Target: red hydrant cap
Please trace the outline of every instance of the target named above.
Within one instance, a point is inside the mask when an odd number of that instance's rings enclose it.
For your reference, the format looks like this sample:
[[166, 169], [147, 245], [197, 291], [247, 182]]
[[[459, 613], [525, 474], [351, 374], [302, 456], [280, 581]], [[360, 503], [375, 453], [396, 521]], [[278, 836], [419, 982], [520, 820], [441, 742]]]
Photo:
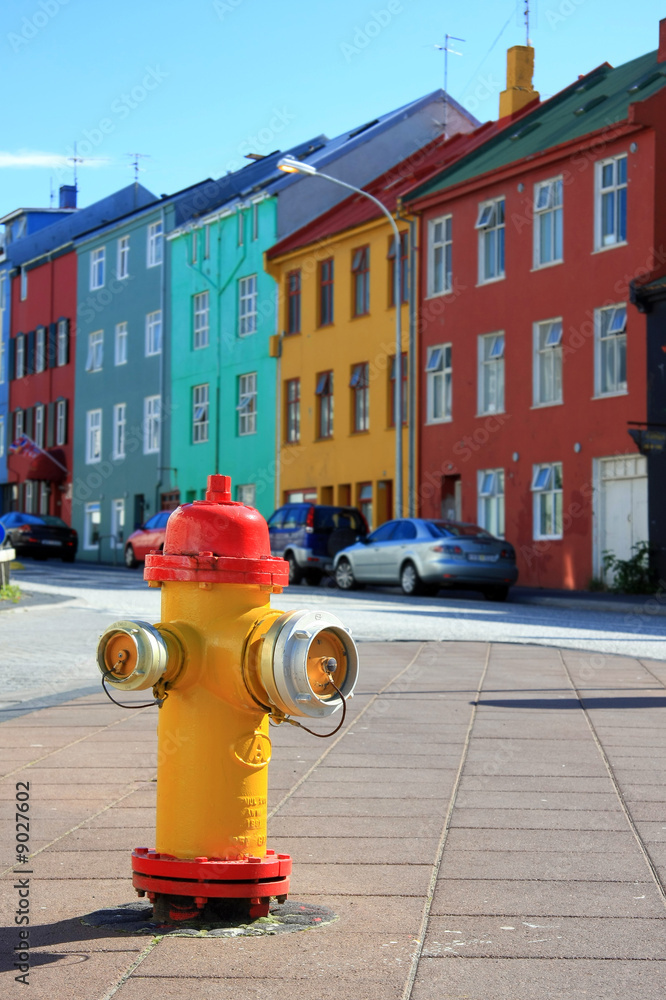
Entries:
[[284, 560], [271, 556], [267, 523], [258, 511], [242, 503], [231, 501], [231, 477], [211, 474], [208, 478], [206, 500], [181, 505], [171, 515], [167, 523], [163, 553], [151, 553], [146, 558], [144, 576], [145, 580], [239, 583], [268, 585], [278, 587], [286, 586], [288, 582], [288, 565]]

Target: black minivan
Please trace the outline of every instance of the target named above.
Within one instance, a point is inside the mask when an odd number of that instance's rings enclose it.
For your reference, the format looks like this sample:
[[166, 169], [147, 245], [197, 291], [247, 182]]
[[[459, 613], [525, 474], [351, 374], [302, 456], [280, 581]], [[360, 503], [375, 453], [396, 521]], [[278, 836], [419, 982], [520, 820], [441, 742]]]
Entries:
[[272, 554], [284, 558], [289, 564], [289, 584], [297, 584], [304, 578], [310, 585], [317, 585], [324, 574], [332, 570], [334, 557], [338, 551], [352, 544], [360, 537], [368, 535], [368, 527], [364, 517], [358, 509], [351, 507], [339, 507], [302, 502], [286, 504], [275, 511], [268, 521], [269, 534]]

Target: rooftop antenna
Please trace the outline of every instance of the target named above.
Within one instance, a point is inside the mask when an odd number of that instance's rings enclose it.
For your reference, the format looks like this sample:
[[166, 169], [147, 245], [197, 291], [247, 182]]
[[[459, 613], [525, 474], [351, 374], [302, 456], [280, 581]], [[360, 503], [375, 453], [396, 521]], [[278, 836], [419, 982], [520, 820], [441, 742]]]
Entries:
[[55, 198], [54, 179], [52, 173], [50, 176], [50, 207], [53, 208]]
[[83, 157], [79, 157], [77, 151], [77, 143], [75, 140], [74, 145], [74, 156], [68, 158], [68, 162], [72, 163], [73, 167], [73, 176], [75, 192], [78, 194], [77, 169], [77, 164], [83, 164], [85, 161]]
[[530, 48], [531, 44], [529, 30], [529, 19], [530, 15], [529, 6], [529, 0], [524, 0], [524, 16], [526, 36], [526, 46]]
[[144, 154], [137, 152], [124, 154], [132, 159], [131, 165], [134, 169], [134, 183], [138, 185], [139, 173], [146, 169], [140, 166], [140, 160], [144, 158], [150, 158], [150, 154]]
[[444, 109], [444, 120], [443, 124], [444, 132], [444, 138], [447, 139], [447, 121], [448, 99], [448, 56], [449, 52], [462, 57], [462, 53], [452, 48], [449, 48], [449, 41], [454, 41], [465, 42], [465, 40], [451, 35], [447, 33], [445, 36], [445, 42], [443, 46], [438, 44], [435, 45], [435, 48], [444, 52], [444, 90], [445, 94]]

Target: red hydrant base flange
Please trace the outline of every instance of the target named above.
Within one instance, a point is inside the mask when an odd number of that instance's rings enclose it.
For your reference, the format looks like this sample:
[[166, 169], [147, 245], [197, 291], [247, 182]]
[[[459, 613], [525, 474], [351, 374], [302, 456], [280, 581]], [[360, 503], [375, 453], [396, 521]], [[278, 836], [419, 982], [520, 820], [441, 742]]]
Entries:
[[250, 917], [267, 915], [270, 896], [287, 897], [293, 863], [289, 855], [267, 851], [264, 858], [252, 856], [239, 860], [229, 860], [214, 858], [181, 859], [143, 847], [132, 850], [133, 885], [138, 891], [150, 895], [186, 897], [192, 899], [193, 909], [191, 915], [202, 909], [209, 899], [250, 899]]

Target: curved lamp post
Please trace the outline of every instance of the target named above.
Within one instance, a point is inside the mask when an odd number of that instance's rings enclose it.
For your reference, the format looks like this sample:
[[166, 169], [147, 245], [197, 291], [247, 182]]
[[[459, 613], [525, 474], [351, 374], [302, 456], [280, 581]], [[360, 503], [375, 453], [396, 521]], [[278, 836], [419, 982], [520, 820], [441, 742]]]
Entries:
[[290, 156], [285, 156], [278, 161], [277, 167], [285, 173], [297, 173], [316, 176], [341, 186], [372, 201], [387, 218], [393, 230], [395, 245], [394, 290], [396, 309], [396, 344], [394, 394], [394, 416], [396, 431], [395, 468], [394, 518], [402, 517], [403, 506], [402, 498], [402, 367], [401, 298], [401, 275], [400, 234], [393, 216], [384, 204], [366, 191], [332, 176], [322, 173], [314, 166]]

